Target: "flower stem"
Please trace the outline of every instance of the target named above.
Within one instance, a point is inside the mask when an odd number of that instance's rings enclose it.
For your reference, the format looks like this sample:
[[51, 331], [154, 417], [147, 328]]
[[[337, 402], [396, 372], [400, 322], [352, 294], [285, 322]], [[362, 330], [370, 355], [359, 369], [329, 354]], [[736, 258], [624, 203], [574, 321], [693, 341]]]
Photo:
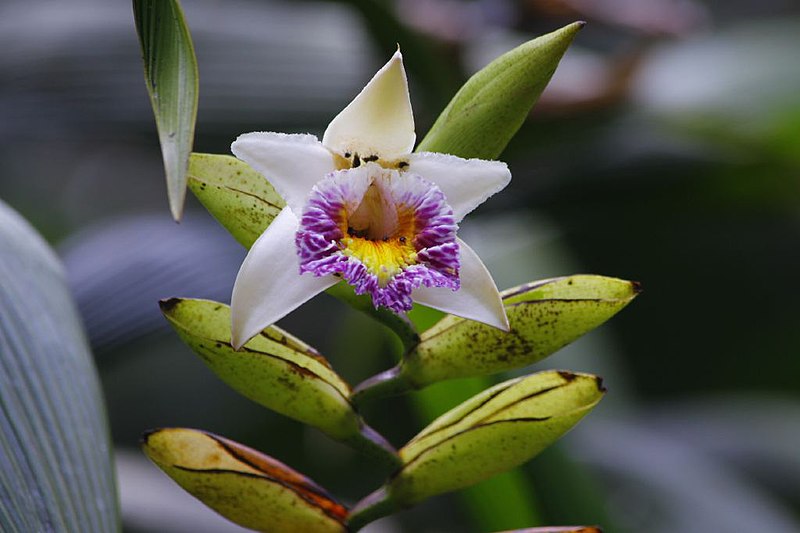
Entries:
[[329, 288], [326, 292], [331, 295], [336, 297], [349, 304], [356, 309], [368, 315], [391, 329], [400, 339], [406, 352], [417, 346], [421, 340], [413, 323], [404, 315], [399, 315], [383, 307], [376, 308], [373, 304], [371, 298], [366, 295], [356, 295], [352, 287], [345, 283], [341, 282]]
[[378, 460], [393, 472], [400, 468], [402, 464], [401, 460], [397, 453], [396, 449], [380, 434], [366, 424], [362, 424], [360, 431], [349, 438], [343, 441], [353, 448], [365, 454]]
[[402, 363], [394, 367], [378, 374], [364, 381], [355, 388], [351, 396], [351, 401], [357, 408], [363, 405], [364, 402], [380, 398], [399, 395], [415, 388], [403, 375]]
[[380, 518], [387, 516], [398, 509], [398, 505], [393, 500], [386, 488], [382, 487], [364, 498], [350, 511], [348, 522], [348, 528], [351, 533], [355, 533], [366, 525]]

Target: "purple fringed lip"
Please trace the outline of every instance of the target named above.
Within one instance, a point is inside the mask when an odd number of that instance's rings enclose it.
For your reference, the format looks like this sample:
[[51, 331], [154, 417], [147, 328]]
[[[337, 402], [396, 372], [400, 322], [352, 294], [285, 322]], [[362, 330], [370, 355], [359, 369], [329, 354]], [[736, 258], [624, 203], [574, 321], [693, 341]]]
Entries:
[[459, 289], [459, 249], [453, 212], [441, 190], [434, 184], [413, 173], [383, 168], [373, 163], [361, 167], [333, 172], [315, 185], [304, 208], [295, 240], [300, 261], [300, 273], [310, 273], [319, 276], [339, 274], [354, 288], [357, 294], [370, 294], [376, 307], [383, 306], [397, 312], [409, 311], [412, 306], [411, 292], [420, 286]]

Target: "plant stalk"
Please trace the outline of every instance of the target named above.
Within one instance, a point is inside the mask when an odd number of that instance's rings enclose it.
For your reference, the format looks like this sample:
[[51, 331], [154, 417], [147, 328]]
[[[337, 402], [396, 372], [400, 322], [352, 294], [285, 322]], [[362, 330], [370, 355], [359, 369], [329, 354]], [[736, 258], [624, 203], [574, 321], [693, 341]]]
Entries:
[[390, 494], [385, 487], [381, 487], [361, 500], [350, 512], [348, 520], [348, 528], [351, 533], [355, 533], [366, 525], [376, 520], [389, 515], [396, 511], [399, 507], [393, 500]]
[[367, 379], [355, 387], [351, 396], [351, 402], [358, 408], [364, 405], [365, 402], [373, 400], [377, 398], [382, 398], [399, 395], [414, 389], [416, 389], [403, 374], [402, 362], [396, 366]]

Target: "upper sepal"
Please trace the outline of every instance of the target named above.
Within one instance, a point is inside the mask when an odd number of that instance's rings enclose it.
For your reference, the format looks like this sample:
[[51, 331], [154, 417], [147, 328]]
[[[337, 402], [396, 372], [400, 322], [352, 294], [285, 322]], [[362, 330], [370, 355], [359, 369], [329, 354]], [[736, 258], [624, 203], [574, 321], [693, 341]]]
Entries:
[[378, 156], [382, 159], [391, 160], [409, 154], [413, 149], [416, 139], [407, 79], [399, 49], [392, 57], [374, 76], [352, 102], [333, 119], [324, 133], [322, 144], [332, 151], [341, 155], [357, 153], [362, 157]]
[[144, 434], [142, 441], [143, 451], [156, 465], [188, 492], [224, 517], [241, 526], [255, 530], [276, 533], [291, 533], [299, 531], [312, 531], [322, 533], [346, 533], [347, 509], [313, 481], [271, 457], [235, 442], [204, 431], [182, 428], [163, 428]]

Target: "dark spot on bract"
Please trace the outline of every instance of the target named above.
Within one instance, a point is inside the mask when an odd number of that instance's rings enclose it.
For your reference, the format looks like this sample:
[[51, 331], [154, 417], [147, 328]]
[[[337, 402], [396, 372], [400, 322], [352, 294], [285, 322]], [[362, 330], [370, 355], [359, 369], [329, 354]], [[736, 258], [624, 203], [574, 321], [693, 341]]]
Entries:
[[361, 160], [358, 154], [354, 154], [353, 158], [353, 162], [352, 167], [355, 168], [359, 167], [361, 163]]
[[378, 156], [376, 155], [373, 155], [363, 158], [363, 161], [366, 162], [373, 162], [378, 160]]
[[599, 376], [595, 377], [597, 387], [599, 391], [604, 393], [608, 391], [604, 385], [603, 378]]
[[182, 300], [179, 298], [174, 297], [172, 298], [163, 299], [159, 301], [159, 307], [163, 313], [167, 313], [173, 310]]

